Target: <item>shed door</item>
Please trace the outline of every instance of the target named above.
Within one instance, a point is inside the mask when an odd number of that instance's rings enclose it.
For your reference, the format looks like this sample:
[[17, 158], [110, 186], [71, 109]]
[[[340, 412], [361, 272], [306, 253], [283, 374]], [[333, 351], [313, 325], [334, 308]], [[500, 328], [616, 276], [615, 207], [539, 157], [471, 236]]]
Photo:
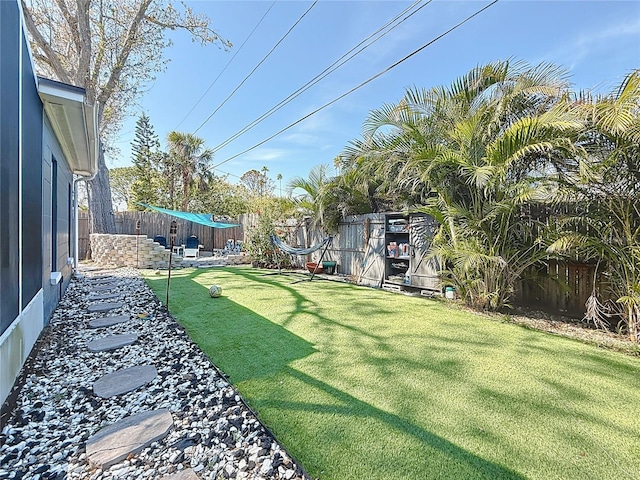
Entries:
[[434, 218], [426, 214], [416, 215], [410, 215], [410, 243], [411, 247], [410, 270], [410, 275], [411, 285], [431, 290], [440, 290], [439, 281], [439, 273], [441, 269], [440, 263], [437, 258], [427, 259], [426, 255], [431, 245], [433, 237], [436, 232], [438, 225]]
[[358, 278], [358, 284], [379, 288], [381, 287], [384, 276], [384, 257], [385, 253], [384, 222], [372, 220], [370, 224], [370, 231], [369, 238], [366, 245], [362, 264], [362, 268]]

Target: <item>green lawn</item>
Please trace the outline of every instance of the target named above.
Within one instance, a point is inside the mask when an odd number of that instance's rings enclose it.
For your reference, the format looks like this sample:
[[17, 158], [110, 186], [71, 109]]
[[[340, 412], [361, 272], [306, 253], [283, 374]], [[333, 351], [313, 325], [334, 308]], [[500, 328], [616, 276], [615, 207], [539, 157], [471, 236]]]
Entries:
[[[462, 311], [440, 302], [335, 282], [317, 281], [292, 284], [292, 276], [266, 275], [247, 267], [172, 271], [170, 310], [213, 362], [224, 371], [267, 426], [313, 477], [341, 480], [463, 478], [611, 479], [638, 478], [640, 470], [640, 359]], [[161, 299], [165, 299], [166, 277], [147, 272], [147, 280]], [[223, 286], [222, 298], [210, 299], [207, 288], [214, 283]]]

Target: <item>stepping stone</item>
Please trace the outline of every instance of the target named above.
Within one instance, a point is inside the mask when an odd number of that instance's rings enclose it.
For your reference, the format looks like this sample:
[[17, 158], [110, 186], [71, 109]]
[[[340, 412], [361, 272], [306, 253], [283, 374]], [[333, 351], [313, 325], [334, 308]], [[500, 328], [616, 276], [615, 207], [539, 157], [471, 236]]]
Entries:
[[134, 333], [130, 334], [111, 335], [93, 340], [87, 344], [88, 349], [94, 352], [113, 350], [133, 343], [138, 340], [138, 335]]
[[132, 391], [154, 380], [157, 376], [157, 369], [152, 365], [141, 365], [119, 370], [105, 375], [93, 383], [93, 390], [95, 394], [102, 398], [107, 398]]
[[93, 467], [105, 470], [128, 457], [129, 455], [138, 453], [144, 448], [154, 442], [161, 440], [166, 436], [173, 425], [172, 417], [167, 408], [143, 412], [125, 418], [100, 430], [86, 441], [86, 453], [89, 463]]
[[90, 312], [104, 312], [121, 307], [125, 304], [122, 302], [108, 302], [106, 303], [98, 303], [90, 305], [87, 309]]
[[113, 293], [109, 294], [91, 294], [87, 297], [89, 301], [100, 300], [106, 300], [115, 298], [121, 296], [121, 293]]
[[92, 285], [101, 285], [114, 282], [116, 280], [118, 280], [114, 277], [103, 277], [105, 278], [92, 279], [88, 282]]
[[107, 316], [91, 320], [88, 324], [90, 328], [98, 328], [107, 327], [121, 323], [126, 322], [130, 320], [130, 316], [121, 315], [119, 316]]
[[188, 468], [176, 473], [162, 476], [162, 480], [199, 480], [199, 478], [195, 472], [192, 468]]
[[118, 287], [120, 285], [114, 284], [103, 284], [105, 285], [100, 285], [93, 287], [92, 286], [92, 291], [97, 292], [99, 292], [108, 291]]

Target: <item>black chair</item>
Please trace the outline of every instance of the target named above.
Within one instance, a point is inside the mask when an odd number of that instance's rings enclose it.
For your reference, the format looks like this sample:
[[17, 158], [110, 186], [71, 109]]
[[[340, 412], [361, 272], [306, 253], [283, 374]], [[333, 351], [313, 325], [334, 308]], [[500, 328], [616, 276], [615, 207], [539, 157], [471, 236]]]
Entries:
[[153, 241], [158, 243], [164, 247], [165, 249], [169, 247], [167, 247], [167, 242], [165, 237], [160, 235], [156, 235], [153, 239]]
[[184, 251], [184, 258], [190, 257], [194, 258], [199, 256], [199, 249], [204, 247], [199, 242], [198, 236], [192, 235], [186, 239]]

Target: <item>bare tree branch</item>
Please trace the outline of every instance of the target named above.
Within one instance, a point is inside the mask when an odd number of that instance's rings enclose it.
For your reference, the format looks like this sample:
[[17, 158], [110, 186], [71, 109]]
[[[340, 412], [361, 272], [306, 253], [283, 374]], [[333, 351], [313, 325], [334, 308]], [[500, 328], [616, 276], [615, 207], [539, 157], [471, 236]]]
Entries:
[[72, 16], [64, 0], [55, 0], [56, 3], [67, 23], [72, 33], [72, 39], [75, 45], [77, 50], [80, 50], [80, 38], [78, 34], [77, 25], [77, 19]]
[[[80, 44], [77, 74], [77, 80], [84, 86], [91, 85], [90, 80], [91, 57], [92, 49], [92, 43], [90, 25], [90, 17], [89, 8], [90, 0], [77, 0], [77, 32]], [[90, 97], [91, 102], [95, 101], [95, 88], [92, 88], [90, 92], [87, 88], [87, 93]]]
[[140, 5], [128, 31], [126, 39], [122, 50], [118, 56], [114, 67], [112, 70], [108, 80], [99, 95], [98, 101], [103, 104], [107, 102], [113, 93], [119, 79], [122, 71], [125, 66], [130, 53], [135, 43], [135, 39], [137, 35], [138, 29], [152, 0], [144, 0]]
[[71, 79], [62, 65], [56, 53], [51, 46], [40, 33], [36, 26], [32, 16], [26, 5], [24, 0], [21, 0], [22, 8], [27, 28], [37, 46], [41, 49], [45, 56], [48, 64], [62, 82], [71, 83]]
[[98, 80], [102, 65], [105, 53], [105, 45], [106, 41], [104, 25], [103, 12], [100, 8], [99, 17], [100, 19], [97, 25], [99, 40], [98, 45], [98, 49], [96, 53], [96, 57], [94, 62], [93, 71], [91, 75], [91, 85], [98, 85]]

